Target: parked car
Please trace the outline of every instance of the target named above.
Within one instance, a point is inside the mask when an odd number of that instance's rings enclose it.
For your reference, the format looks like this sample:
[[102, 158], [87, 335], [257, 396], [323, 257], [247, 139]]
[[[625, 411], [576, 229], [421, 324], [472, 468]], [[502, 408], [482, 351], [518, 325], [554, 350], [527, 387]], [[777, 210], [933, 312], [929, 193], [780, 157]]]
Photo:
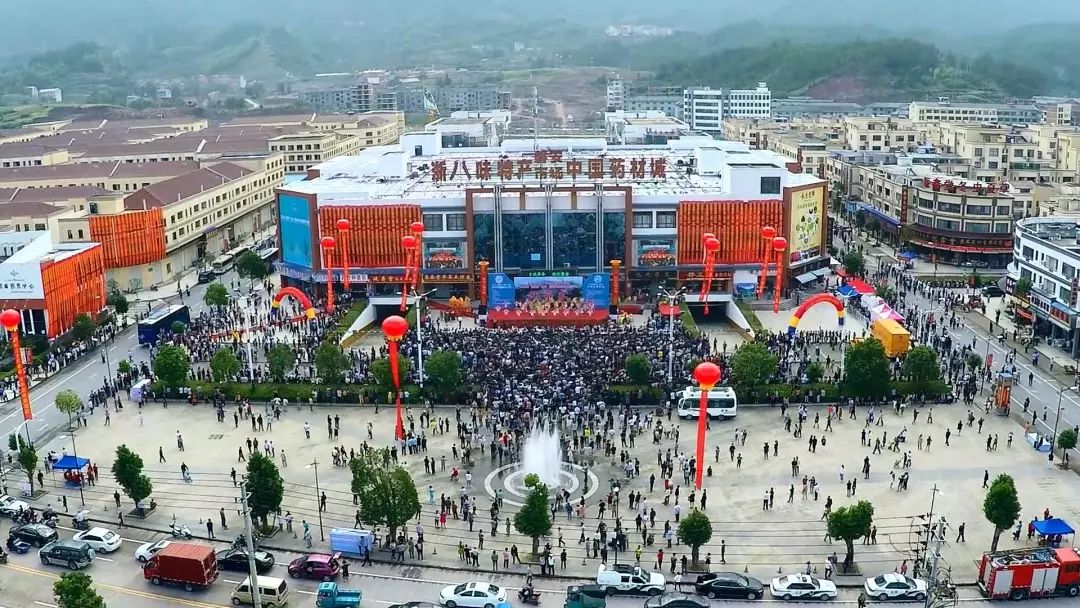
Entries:
[[43, 565], [63, 565], [72, 570], [77, 570], [89, 566], [95, 558], [95, 553], [88, 542], [70, 540], [60, 540], [46, 545], [39, 550], [39, 557]]
[[674, 592], [676, 593], [665, 593], [658, 596], [650, 597], [644, 604], [645, 608], [710, 608], [710, 603], [709, 599], [699, 595]]
[[770, 592], [772, 597], [785, 600], [800, 599], [813, 599], [820, 600], [835, 599], [837, 595], [836, 585], [832, 581], [825, 579], [819, 579], [805, 574], [794, 574], [773, 579], [770, 586]]
[[167, 540], [162, 540], [155, 542], [150, 542], [142, 544], [135, 552], [135, 556], [136, 560], [144, 564], [150, 560], [155, 555], [169, 545], [173, 541]]
[[631, 595], [648, 595], [653, 596], [662, 594], [666, 587], [666, 580], [662, 574], [655, 572], [650, 572], [641, 568], [627, 564], [621, 564], [612, 566], [600, 565], [595, 582], [604, 588], [608, 595], [622, 594]]
[[928, 586], [926, 581], [909, 577], [895, 572], [890, 572], [876, 577], [865, 579], [864, 590], [867, 596], [882, 601], [893, 599], [912, 599], [920, 601], [926, 599]]
[[1003, 289], [996, 285], [990, 285], [983, 287], [982, 292], [983, 296], [990, 298], [1002, 297], [1006, 294]]
[[102, 527], [95, 527], [88, 530], [78, 532], [73, 536], [73, 540], [78, 541], [87, 542], [96, 553], [110, 553], [120, 548], [122, 541], [120, 535], [115, 532]]
[[291, 577], [305, 578], [325, 581], [330, 581], [337, 577], [340, 571], [340, 553], [328, 554], [319, 554], [315, 553], [295, 558], [288, 566], [288, 572]]
[[5, 494], [0, 496], [0, 515], [11, 518], [13, 518], [20, 512], [29, 509], [29, 505], [25, 502], [17, 499], [9, 495]]
[[756, 600], [761, 598], [764, 594], [764, 585], [760, 580], [732, 572], [719, 572], [701, 575], [697, 579], [695, 589], [697, 593], [713, 599], [741, 599]]
[[440, 594], [439, 603], [448, 608], [454, 608], [458, 606], [465, 608], [496, 608], [506, 603], [506, 590], [494, 584], [483, 582], [470, 582], [457, 585], [451, 585], [444, 587]]
[[9, 537], [24, 541], [36, 547], [43, 547], [48, 544], [57, 541], [59, 537], [57, 531], [47, 525], [41, 524], [22, 524], [24, 525], [14, 526], [9, 530]]
[[200, 270], [197, 275], [197, 282], [200, 284], [205, 284], [210, 283], [216, 280], [217, 274], [210, 270]]
[[[245, 547], [226, 549], [217, 552], [217, 558], [220, 569], [224, 570], [245, 572], [249, 571], [248, 553]], [[276, 563], [274, 555], [268, 552], [260, 550], [256, 550], [254, 555], [257, 573], [264, 574], [270, 570]]]

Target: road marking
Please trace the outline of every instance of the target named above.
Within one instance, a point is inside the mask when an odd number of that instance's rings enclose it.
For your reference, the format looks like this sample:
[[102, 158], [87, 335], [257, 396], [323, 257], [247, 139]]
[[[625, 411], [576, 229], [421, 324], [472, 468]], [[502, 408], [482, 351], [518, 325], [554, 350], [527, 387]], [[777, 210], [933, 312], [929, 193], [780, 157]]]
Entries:
[[50, 608], [57, 608], [59, 607], [55, 604], [47, 603], [46, 602], [34, 601], [34, 604], [47, 607]]
[[[163, 595], [94, 581], [94, 586], [103, 589], [109, 590], [128, 595], [167, 602], [171, 602], [195, 608], [220, 608], [219, 605], [193, 600]], [[37, 576], [58, 580], [60, 576], [52, 573], [17, 565], [7, 564], [0, 567]], [[58, 608], [54, 605], [36, 601], [35, 604], [52, 608]]]
[[97, 556], [95, 559], [102, 561], [109, 562], [114, 562], [115, 560], [108, 558]]

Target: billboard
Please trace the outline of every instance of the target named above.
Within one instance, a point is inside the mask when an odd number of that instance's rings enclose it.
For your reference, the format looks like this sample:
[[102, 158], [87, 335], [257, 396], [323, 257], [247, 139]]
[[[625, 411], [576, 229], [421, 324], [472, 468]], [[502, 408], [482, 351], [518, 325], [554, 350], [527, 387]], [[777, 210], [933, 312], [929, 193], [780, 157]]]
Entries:
[[6, 263], [0, 266], [0, 299], [7, 300], [41, 300], [45, 298], [42, 278], [40, 261], [24, 263]]
[[792, 265], [818, 257], [821, 253], [824, 215], [824, 186], [818, 186], [794, 192], [791, 196], [791, 212], [789, 240], [790, 261]]
[[666, 268], [676, 266], [674, 241], [670, 239], [664, 240], [640, 240], [636, 241], [637, 247], [637, 261], [636, 266], [640, 268]]
[[585, 300], [593, 303], [596, 308], [607, 308], [610, 303], [610, 274], [606, 273], [595, 273], [584, 276], [582, 289], [582, 295]]
[[279, 194], [278, 199], [280, 219], [280, 232], [282, 256], [283, 262], [308, 269], [312, 269], [312, 253], [313, 249], [311, 208], [308, 199], [299, 196], [286, 194]]
[[492, 309], [501, 309], [514, 308], [518, 302], [527, 302], [539, 300], [558, 300], [579, 299], [592, 303], [595, 308], [606, 308], [610, 302], [610, 275], [606, 273], [596, 273], [583, 276], [556, 277], [552, 276], [520, 276], [512, 279], [504, 273], [488, 272], [488, 307]]
[[513, 280], [506, 273], [488, 272], [488, 301], [487, 305], [491, 309], [513, 308], [516, 300], [515, 288]]
[[464, 269], [463, 243], [451, 241], [431, 241], [423, 240], [424, 254], [424, 269]]

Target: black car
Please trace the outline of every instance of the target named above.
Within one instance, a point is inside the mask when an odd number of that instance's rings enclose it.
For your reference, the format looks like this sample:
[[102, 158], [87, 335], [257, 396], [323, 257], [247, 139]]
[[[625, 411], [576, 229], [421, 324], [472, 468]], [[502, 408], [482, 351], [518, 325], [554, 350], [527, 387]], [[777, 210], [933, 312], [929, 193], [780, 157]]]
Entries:
[[[244, 572], [249, 572], [248, 554], [246, 548], [239, 548], [225, 549], [217, 552], [217, 559], [220, 569], [225, 570]], [[256, 569], [258, 574], [264, 574], [271, 570], [275, 563], [275, 556], [267, 551], [255, 550], [255, 559]]]
[[440, 608], [437, 604], [425, 601], [411, 601], [403, 603], [393, 604], [387, 607], [389, 608]]
[[25, 524], [12, 527], [9, 531], [9, 537], [24, 541], [36, 547], [42, 547], [50, 543], [58, 540], [58, 534], [56, 530], [44, 524]]
[[203, 270], [198, 273], [197, 278], [197, 282], [200, 284], [204, 284], [213, 282], [217, 276], [213, 271], [209, 270]]
[[647, 599], [644, 605], [645, 608], [710, 608], [710, 603], [708, 599], [698, 595], [675, 592], [669, 592]]
[[695, 586], [695, 592], [713, 599], [740, 599], [757, 600], [764, 596], [764, 585], [760, 580], [740, 574], [731, 572], [718, 572], [699, 576]]
[[982, 288], [982, 295], [988, 298], [1003, 297], [1006, 293], [999, 286], [995, 285], [989, 285]]

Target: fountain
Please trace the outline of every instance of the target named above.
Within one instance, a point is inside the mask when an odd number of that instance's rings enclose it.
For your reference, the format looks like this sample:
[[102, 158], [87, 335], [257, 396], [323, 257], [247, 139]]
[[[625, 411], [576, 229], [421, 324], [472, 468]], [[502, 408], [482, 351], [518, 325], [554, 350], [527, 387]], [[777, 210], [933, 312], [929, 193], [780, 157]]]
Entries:
[[561, 446], [558, 434], [544, 425], [539, 425], [534, 427], [526, 439], [522, 451], [521, 470], [525, 475], [536, 474], [542, 483], [553, 489], [561, 485], [563, 475]]

